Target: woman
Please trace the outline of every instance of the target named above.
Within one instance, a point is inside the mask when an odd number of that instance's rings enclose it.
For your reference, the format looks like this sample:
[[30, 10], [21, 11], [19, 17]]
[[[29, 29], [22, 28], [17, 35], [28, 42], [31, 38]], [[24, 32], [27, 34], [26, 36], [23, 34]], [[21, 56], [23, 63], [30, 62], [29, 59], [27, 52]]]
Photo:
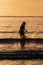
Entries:
[[21, 24], [19, 32], [21, 37], [22, 38], [26, 38], [25, 34], [23, 33], [27, 32], [25, 28], [26, 22], [25, 21]]

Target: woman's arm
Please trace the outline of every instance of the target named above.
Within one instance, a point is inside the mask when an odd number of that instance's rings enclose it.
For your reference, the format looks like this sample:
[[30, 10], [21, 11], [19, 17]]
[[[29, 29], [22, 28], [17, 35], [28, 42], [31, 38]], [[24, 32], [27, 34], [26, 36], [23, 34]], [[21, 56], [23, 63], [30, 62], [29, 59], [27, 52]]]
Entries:
[[29, 32], [26, 30], [25, 28], [25, 32]]

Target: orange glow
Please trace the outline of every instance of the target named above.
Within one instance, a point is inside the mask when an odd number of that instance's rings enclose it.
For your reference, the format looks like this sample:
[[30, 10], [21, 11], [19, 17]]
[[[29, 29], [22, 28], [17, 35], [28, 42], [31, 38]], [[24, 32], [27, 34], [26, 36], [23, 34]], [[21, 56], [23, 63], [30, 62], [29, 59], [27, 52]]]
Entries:
[[43, 0], [0, 0], [0, 16], [43, 16]]

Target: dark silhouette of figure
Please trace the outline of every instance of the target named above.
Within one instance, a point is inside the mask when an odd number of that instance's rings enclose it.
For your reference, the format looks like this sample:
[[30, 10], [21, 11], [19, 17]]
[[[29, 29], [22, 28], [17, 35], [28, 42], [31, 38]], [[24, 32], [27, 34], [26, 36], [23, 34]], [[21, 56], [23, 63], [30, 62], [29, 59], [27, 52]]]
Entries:
[[26, 22], [25, 21], [21, 24], [19, 32], [20, 33], [21, 41], [20, 40], [21, 45], [21, 49], [24, 49], [24, 46], [26, 42], [25, 39], [26, 39], [25, 32], [27, 32], [25, 28]]
[[25, 28], [26, 22], [25, 21], [21, 24], [19, 32], [20, 34], [21, 39], [22, 38], [26, 38], [25, 33], [26, 32], [27, 32]]

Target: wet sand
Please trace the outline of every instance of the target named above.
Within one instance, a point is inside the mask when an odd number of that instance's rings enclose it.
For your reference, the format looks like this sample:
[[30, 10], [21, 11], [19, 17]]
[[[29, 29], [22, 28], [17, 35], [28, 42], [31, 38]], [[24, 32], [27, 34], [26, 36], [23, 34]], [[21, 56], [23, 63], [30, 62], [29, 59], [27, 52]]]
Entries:
[[38, 59], [40, 60], [0, 60], [0, 65], [43, 65], [43, 60], [42, 60]]

